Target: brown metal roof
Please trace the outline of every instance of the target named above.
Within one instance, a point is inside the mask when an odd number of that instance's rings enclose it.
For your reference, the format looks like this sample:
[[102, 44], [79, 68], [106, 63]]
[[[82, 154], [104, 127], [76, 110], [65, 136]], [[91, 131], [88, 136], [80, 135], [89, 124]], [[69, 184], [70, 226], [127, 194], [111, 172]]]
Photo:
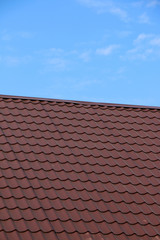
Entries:
[[160, 240], [160, 108], [156, 107], [135, 106], [127, 105], [95, 103], [47, 99], [6, 96], [0, 95], [0, 240], [83, 240], [127, 240], [146, 239]]

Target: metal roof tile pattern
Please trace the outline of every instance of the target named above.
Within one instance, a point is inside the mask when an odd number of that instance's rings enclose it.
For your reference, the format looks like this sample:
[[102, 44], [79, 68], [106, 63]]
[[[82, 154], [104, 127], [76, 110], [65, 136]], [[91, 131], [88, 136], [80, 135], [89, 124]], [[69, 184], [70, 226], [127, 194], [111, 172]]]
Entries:
[[78, 102], [58, 100], [4, 96], [0, 96], [0, 239], [25, 240], [76, 240], [127, 240], [146, 239], [160, 240], [160, 107], [150, 107]]

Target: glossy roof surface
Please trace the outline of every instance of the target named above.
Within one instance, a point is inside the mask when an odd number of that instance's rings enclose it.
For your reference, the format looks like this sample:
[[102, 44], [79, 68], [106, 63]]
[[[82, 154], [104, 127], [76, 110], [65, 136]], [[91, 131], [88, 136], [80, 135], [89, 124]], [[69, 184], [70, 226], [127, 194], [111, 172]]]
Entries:
[[0, 96], [0, 240], [7, 240], [93, 240], [124, 240], [149, 239], [160, 240], [160, 109], [155, 107], [147, 107], [107, 104], [90, 103], [58, 100]]

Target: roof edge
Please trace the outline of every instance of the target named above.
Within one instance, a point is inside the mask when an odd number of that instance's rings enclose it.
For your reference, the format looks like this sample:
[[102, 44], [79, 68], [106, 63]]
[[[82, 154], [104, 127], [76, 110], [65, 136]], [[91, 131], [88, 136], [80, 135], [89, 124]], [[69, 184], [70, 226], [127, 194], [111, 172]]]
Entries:
[[72, 103], [76, 104], [91, 105], [105, 106], [114, 107], [118, 107], [129, 108], [133, 108], [152, 109], [160, 109], [160, 107], [156, 106], [152, 106], [138, 105], [125, 104], [111, 103], [95, 102], [85, 101], [71, 100], [55, 99], [50, 98], [34, 97], [21, 96], [9, 95], [0, 95], [0, 98], [4, 98], [8, 99], [10, 98], [14, 99], [31, 100], [46, 101], [51, 102], [55, 102]]

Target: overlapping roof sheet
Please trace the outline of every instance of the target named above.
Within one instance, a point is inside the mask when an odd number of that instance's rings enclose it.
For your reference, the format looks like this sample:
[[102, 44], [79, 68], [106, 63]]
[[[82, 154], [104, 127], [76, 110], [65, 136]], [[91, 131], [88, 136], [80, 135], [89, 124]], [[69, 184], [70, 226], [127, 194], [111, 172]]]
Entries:
[[54, 100], [4, 96], [0, 96], [0, 240], [7, 240], [84, 240], [127, 240], [146, 239], [160, 240], [160, 108], [102, 104]]

